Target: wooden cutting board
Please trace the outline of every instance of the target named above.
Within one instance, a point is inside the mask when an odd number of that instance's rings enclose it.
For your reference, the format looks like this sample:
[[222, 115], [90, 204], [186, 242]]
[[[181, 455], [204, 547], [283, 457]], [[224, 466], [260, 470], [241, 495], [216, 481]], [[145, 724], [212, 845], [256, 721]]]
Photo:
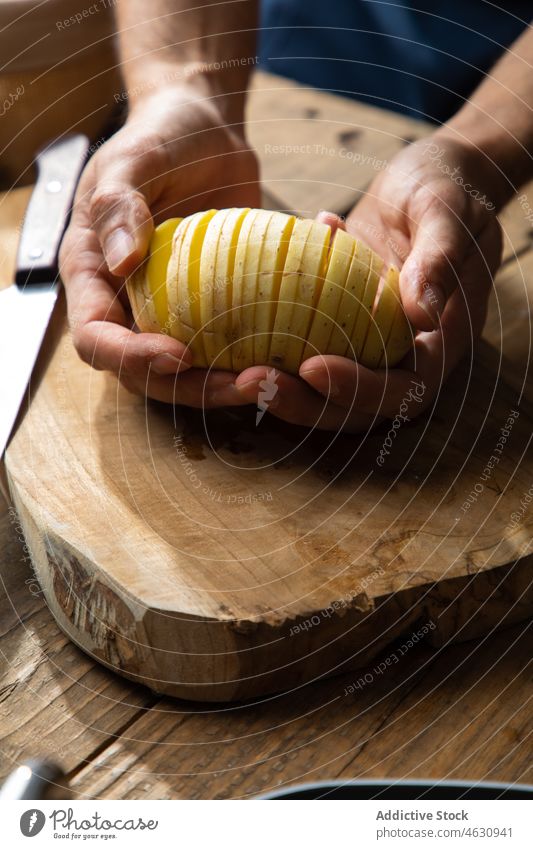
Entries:
[[[39, 368], [46, 377], [34, 381], [30, 408], [8, 450], [7, 469], [13, 498], [44, 594], [61, 627], [85, 650], [112, 668], [161, 692], [197, 699], [232, 700], [297, 686], [316, 677], [363, 664], [395, 638], [420, 631], [436, 645], [451, 638], [464, 639], [494, 628], [511, 607], [507, 623], [530, 612], [531, 543], [533, 516], [512, 519], [533, 481], [532, 420], [518, 408], [515, 394], [480, 366], [464, 366], [445, 387], [433, 413], [398, 429], [383, 468], [375, 461], [389, 434], [388, 424], [362, 437], [315, 433], [281, 424], [267, 414], [257, 427], [255, 409], [204, 413], [147, 402], [124, 391], [112, 376], [92, 370], [79, 361], [64, 330], [57, 326]], [[487, 478], [487, 462], [498, 457]]]
[[[282, 424], [267, 414], [257, 426], [255, 408], [203, 413], [144, 401], [127, 393], [111, 375], [91, 370], [76, 357], [65, 329], [64, 304], [60, 303], [31, 387], [30, 404], [7, 451], [6, 467], [11, 493], [40, 584], [59, 625], [83, 649], [109, 667], [160, 692], [191, 699], [231, 700], [297, 687], [315, 678], [353, 668], [356, 687], [359, 668], [397, 639], [404, 652], [420, 638], [439, 644], [473, 637], [530, 615], [533, 610], [531, 545], [533, 517], [529, 510], [533, 472], [533, 419], [518, 401], [523, 387], [516, 371], [512, 389], [502, 380], [497, 351], [475, 363], [469, 358], [443, 389], [433, 411], [392, 431], [390, 422], [361, 437], [318, 433]], [[325, 130], [346, 139], [357, 125], [357, 144], [374, 151], [390, 135], [389, 156], [408, 135], [405, 119], [342, 101], [343, 128], [336, 98]], [[267, 77], [264, 98], [274, 98], [286, 121], [277, 130], [278, 142], [285, 127], [309, 135], [304, 121], [319, 123], [326, 95], [305, 96], [285, 82], [283, 100]], [[338, 210], [354, 192], [346, 173], [333, 179], [334, 161], [326, 163], [330, 181], [308, 180], [309, 214], [319, 202]], [[263, 156], [270, 189], [293, 207], [304, 203], [302, 176], [276, 181], [273, 160]], [[22, 209], [28, 194], [12, 195], [4, 247], [15, 248], [17, 208]], [[266, 114], [255, 98], [253, 134]], [[352, 179], [360, 187], [374, 174], [366, 172]], [[402, 653], [385, 655], [385, 667]], [[321, 153], [313, 162], [326, 167]]]

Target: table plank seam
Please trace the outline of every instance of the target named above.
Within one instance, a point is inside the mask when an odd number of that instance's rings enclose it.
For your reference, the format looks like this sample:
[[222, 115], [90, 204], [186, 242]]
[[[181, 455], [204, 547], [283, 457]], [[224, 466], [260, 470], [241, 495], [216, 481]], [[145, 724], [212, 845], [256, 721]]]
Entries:
[[153, 697], [147, 700], [147, 704], [143, 707], [138, 709], [135, 714], [125, 722], [114, 732], [108, 735], [108, 738], [96, 747], [75, 767], [68, 772], [67, 776], [69, 783], [84, 769], [92, 765], [106, 750], [116, 744], [122, 737], [127, 730], [142, 718], [143, 714], [153, 709], [160, 699], [153, 693]]

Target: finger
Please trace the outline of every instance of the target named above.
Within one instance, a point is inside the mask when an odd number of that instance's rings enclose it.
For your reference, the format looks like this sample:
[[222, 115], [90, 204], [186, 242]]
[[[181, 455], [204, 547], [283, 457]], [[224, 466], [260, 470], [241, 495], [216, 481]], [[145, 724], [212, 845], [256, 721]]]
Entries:
[[391, 419], [399, 413], [411, 419], [428, 407], [440, 390], [445, 380], [462, 358], [483, 326], [488, 292], [501, 255], [501, 235], [497, 224], [487, 228], [470, 253], [463, 267], [464, 285], [453, 293], [445, 308], [439, 332], [423, 332], [418, 334], [413, 351], [404, 359], [405, 368], [370, 370], [345, 358], [320, 356], [310, 358], [300, 367], [300, 376], [316, 390], [337, 404], [352, 405], [359, 411], [385, 415]]
[[402, 300], [408, 317], [417, 328], [424, 330], [438, 329], [441, 315], [450, 296], [459, 284], [459, 271], [473, 243], [473, 235], [464, 221], [443, 201], [436, 199], [427, 202], [427, 208], [418, 220], [410, 222], [414, 232], [410, 252], [400, 272], [400, 285]]
[[164, 148], [156, 138], [152, 139], [144, 132], [140, 140], [133, 131], [129, 138], [116, 138], [112, 148], [103, 148], [93, 167], [93, 189], [83, 202], [88, 202], [88, 212], [89, 224], [98, 236], [108, 268], [117, 275], [129, 275], [146, 254], [154, 222], [149, 208], [155, 197], [157, 181], [166, 170]]
[[240, 374], [235, 381], [237, 389], [248, 402], [257, 405], [259, 409], [292, 424], [327, 430], [347, 430], [354, 431], [364, 429], [371, 425], [373, 418], [353, 411], [348, 411], [328, 402], [300, 380], [292, 376], [264, 366], [248, 368]]
[[105, 319], [85, 322], [73, 329], [73, 342], [81, 358], [94, 368], [110, 370], [119, 375], [125, 372], [143, 379], [150, 370], [163, 375], [178, 374], [192, 367], [192, 353], [182, 343], [161, 334], [139, 333]]
[[119, 374], [119, 378], [122, 384], [130, 391], [143, 396], [147, 396], [161, 402], [197, 408], [209, 409], [213, 408], [246, 405], [250, 402], [234, 387], [235, 375], [229, 372], [192, 369], [185, 373], [174, 376], [160, 376], [150, 371], [145, 377], [124, 372]]
[[61, 271], [65, 284], [69, 320], [74, 346], [83, 360], [98, 369], [108, 369], [118, 373], [123, 370], [145, 378], [149, 368], [164, 374], [181, 372], [192, 365], [192, 354], [184, 344], [164, 334], [134, 333], [130, 326], [131, 320], [106, 274], [103, 264], [103, 260], [95, 234], [83, 227], [73, 224], [67, 233], [61, 249]]
[[153, 220], [146, 200], [142, 194], [126, 181], [109, 181], [105, 180], [96, 187], [90, 203], [90, 222], [99, 239], [108, 268], [117, 275], [129, 275], [147, 253], [150, 237], [153, 230]]
[[346, 358], [335, 356], [316, 356], [305, 361], [300, 368], [300, 375], [303, 380], [335, 405], [369, 414], [377, 414], [394, 417], [402, 404], [409, 416], [418, 414], [422, 409], [422, 400], [426, 394], [426, 386], [417, 373], [401, 369], [377, 370], [370, 370]]
[[320, 210], [316, 217], [317, 221], [331, 227], [331, 236], [333, 237], [337, 229], [345, 230], [346, 228], [345, 220], [340, 216], [332, 212], [325, 210]]

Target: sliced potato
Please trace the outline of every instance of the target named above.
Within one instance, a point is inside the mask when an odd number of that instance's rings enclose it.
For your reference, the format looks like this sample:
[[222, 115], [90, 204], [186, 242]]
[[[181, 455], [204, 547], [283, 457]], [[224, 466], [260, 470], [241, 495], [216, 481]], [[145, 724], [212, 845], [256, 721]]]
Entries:
[[266, 364], [268, 360], [280, 288], [290, 242], [296, 220], [295, 216], [279, 213], [275, 213], [269, 222], [262, 251], [259, 260], [259, 268], [257, 280], [256, 303], [254, 319], [255, 334], [254, 339], [254, 364]]
[[371, 268], [372, 251], [359, 240], [355, 240], [355, 246], [338, 310], [336, 314], [335, 323], [328, 346], [328, 353], [343, 356], [353, 356], [350, 346], [350, 341], [354, 333], [354, 328], [361, 306]]
[[413, 330], [405, 314], [400, 298], [398, 298], [395, 312], [390, 333], [380, 360], [378, 367], [381, 368], [393, 367], [398, 364], [413, 346], [414, 342], [414, 335]]
[[239, 372], [254, 364], [254, 350], [255, 316], [258, 294], [257, 288], [261, 257], [266, 247], [266, 235], [271, 219], [277, 213], [263, 210], [253, 210], [245, 220], [237, 250], [235, 265], [233, 294], [232, 327], [234, 342], [232, 348], [232, 358], [233, 370]]
[[215, 362], [219, 353], [214, 331], [214, 290], [218, 285], [227, 286], [227, 280], [219, 281], [217, 277], [217, 256], [220, 242], [225, 224], [231, 214], [235, 210], [229, 209], [218, 210], [210, 220], [207, 227], [202, 247], [200, 261], [199, 289], [201, 330], [207, 363]]
[[269, 364], [288, 372], [297, 374], [313, 313], [319, 299], [325, 273], [328, 249], [331, 236], [331, 228], [319, 222], [299, 219], [295, 224], [290, 242], [282, 278], [269, 356]]
[[329, 350], [329, 345], [342, 298], [345, 291], [345, 286], [352, 261], [355, 245], [354, 239], [344, 231], [339, 229], [335, 234], [331, 248], [324, 282], [303, 353], [303, 360]]
[[[212, 209], [191, 216], [186, 228], [181, 229], [186, 220], [176, 229], [173, 248], [179, 255], [177, 263], [177, 289], [176, 308], [180, 310], [179, 324], [186, 337], [182, 339], [192, 351], [195, 366], [204, 367], [208, 365], [203, 342], [201, 328], [200, 297], [200, 263], [203, 243], [209, 222], [216, 215], [216, 210]], [[167, 290], [170, 310], [170, 281], [167, 275]]]
[[146, 276], [150, 293], [153, 301], [157, 318], [161, 328], [164, 329], [168, 324], [168, 306], [166, 280], [169, 261], [172, 253], [172, 244], [174, 235], [178, 225], [182, 222], [183, 218], [172, 218], [164, 221], [155, 228], [150, 241], [146, 271]]
[[[189, 216], [181, 221], [174, 233], [172, 244], [172, 252], [167, 266], [166, 283], [167, 302], [169, 335], [185, 343], [189, 341], [191, 318], [188, 303], [188, 296], [183, 303], [179, 297], [178, 291], [179, 275], [179, 259], [184, 238], [188, 227], [195, 216]], [[182, 314], [187, 308], [188, 314], [188, 323], [184, 324], [181, 320]]]
[[381, 361], [383, 352], [390, 335], [397, 306], [400, 297], [399, 288], [399, 272], [395, 267], [389, 267], [382, 288], [373, 313], [363, 349], [359, 358], [360, 363], [369, 368], [377, 368]]
[[410, 349], [414, 336], [401, 304], [398, 269], [390, 268], [382, 281], [383, 261], [365, 245], [340, 229], [331, 243], [331, 229], [325, 224], [272, 211], [231, 208], [198, 212], [183, 219], [171, 219], [155, 229], [147, 259], [125, 283], [135, 319], [140, 330], [167, 332], [191, 347], [195, 365], [240, 371], [254, 364], [269, 365], [297, 375], [302, 361], [317, 353], [353, 357], [372, 369], [396, 364]]
[[251, 210], [247, 209], [232, 209], [223, 225], [216, 255], [215, 278], [215, 284], [212, 290], [213, 294], [213, 317], [212, 324], [215, 347], [218, 353], [214, 362], [216, 368], [231, 370], [232, 366], [231, 344], [232, 338], [232, 296], [233, 276], [237, 249], [241, 228]]
[[384, 263], [383, 260], [372, 252], [370, 269], [352, 333], [345, 354], [346, 357], [357, 359], [359, 358], [363, 349], [371, 319], [372, 312], [377, 292]]
[[163, 328], [156, 313], [155, 306], [147, 279], [146, 268], [149, 259], [148, 255], [143, 262], [126, 280], [126, 289], [136, 325], [143, 332], [161, 332]]
[[166, 288], [166, 277], [168, 264], [172, 250], [172, 238], [181, 218], [172, 218], [163, 222], [154, 229], [149, 245], [147, 255], [143, 262], [130, 277], [126, 279], [126, 288], [137, 325], [142, 332], [168, 332], [168, 312]]

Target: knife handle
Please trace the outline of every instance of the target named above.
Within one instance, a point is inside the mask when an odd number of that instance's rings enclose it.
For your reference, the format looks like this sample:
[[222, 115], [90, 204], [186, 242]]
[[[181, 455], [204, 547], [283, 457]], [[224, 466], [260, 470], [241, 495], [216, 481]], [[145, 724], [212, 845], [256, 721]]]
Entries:
[[28, 284], [50, 282], [58, 276], [58, 253], [62, 237], [68, 222], [78, 181], [89, 153], [89, 140], [85, 135], [77, 134], [68, 136], [50, 144], [36, 156], [37, 178], [25, 215], [18, 248], [15, 281], [21, 288]]

